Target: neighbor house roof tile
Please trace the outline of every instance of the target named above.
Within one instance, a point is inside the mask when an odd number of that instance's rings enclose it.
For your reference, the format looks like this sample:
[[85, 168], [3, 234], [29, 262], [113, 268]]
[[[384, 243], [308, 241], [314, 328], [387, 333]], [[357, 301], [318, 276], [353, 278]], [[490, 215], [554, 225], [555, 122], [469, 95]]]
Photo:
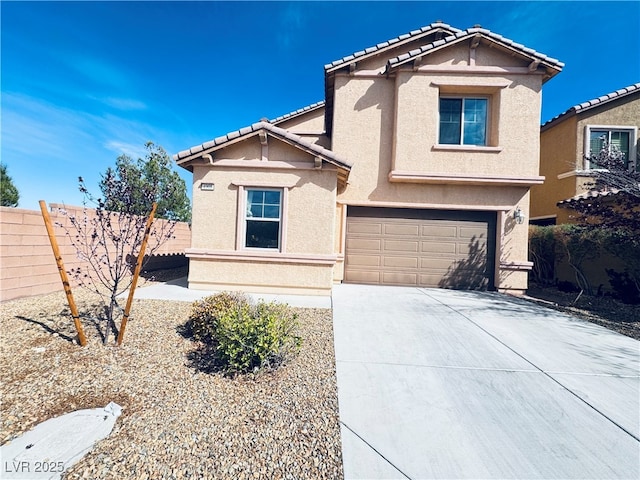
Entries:
[[640, 83], [636, 83], [591, 100], [581, 103], [570, 108], [564, 112], [554, 117], [550, 120], [544, 123], [541, 128], [544, 130], [557, 123], [563, 119], [609, 102], [626, 96], [634, 93], [640, 91]]

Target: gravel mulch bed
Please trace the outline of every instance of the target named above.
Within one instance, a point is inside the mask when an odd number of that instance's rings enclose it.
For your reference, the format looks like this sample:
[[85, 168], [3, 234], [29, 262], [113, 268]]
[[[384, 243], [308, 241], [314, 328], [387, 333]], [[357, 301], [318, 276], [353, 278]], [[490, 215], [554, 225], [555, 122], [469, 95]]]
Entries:
[[539, 303], [543, 305], [605, 327], [640, 341], [640, 305], [625, 304], [609, 296], [597, 296], [581, 295], [576, 302], [578, 294], [574, 292], [563, 292], [554, 287], [549, 287], [532, 284], [528, 288], [526, 299]]
[[[255, 478], [338, 479], [343, 477], [339, 428], [331, 311], [326, 309], [298, 309], [303, 344], [299, 355], [277, 370], [234, 379], [201, 371], [197, 366], [196, 344], [183, 334], [190, 308], [189, 302], [135, 300], [123, 346], [103, 345], [95, 328], [88, 320], [83, 321], [90, 344], [83, 348], [72, 343], [75, 333], [64, 295], [59, 293], [3, 303], [0, 336], [1, 413], [0, 443], [5, 443], [48, 418], [79, 409], [103, 407], [112, 400], [124, 408], [110, 436], [101, 442], [65, 475], [65, 479], [88, 478], [156, 479]], [[81, 309], [87, 309], [98, 299], [76, 288], [74, 294]]]

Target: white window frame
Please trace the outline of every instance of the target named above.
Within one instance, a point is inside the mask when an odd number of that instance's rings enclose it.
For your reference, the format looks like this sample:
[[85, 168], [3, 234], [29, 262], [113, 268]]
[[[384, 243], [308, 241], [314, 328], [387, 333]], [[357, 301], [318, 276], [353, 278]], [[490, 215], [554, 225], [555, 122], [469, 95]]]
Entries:
[[[287, 251], [287, 229], [288, 207], [288, 199], [289, 191], [295, 184], [285, 184], [266, 182], [253, 182], [235, 181], [231, 184], [238, 187], [238, 195], [236, 219], [236, 251], [256, 251], [278, 253], [283, 253]], [[279, 235], [279, 248], [246, 247], [246, 226], [247, 216], [246, 214], [248, 190], [263, 190], [280, 191], [281, 195]]]
[[603, 125], [585, 125], [583, 152], [584, 156], [584, 166], [585, 170], [594, 170], [589, 159], [590, 153], [590, 148], [591, 130], [605, 130], [610, 132], [615, 131], [629, 132], [629, 159], [628, 166], [629, 170], [639, 170], [640, 165], [637, 165], [637, 136], [638, 126]]
[[[490, 141], [491, 137], [491, 108], [492, 98], [490, 95], [478, 94], [469, 94], [465, 95], [453, 94], [440, 94], [438, 98], [438, 116], [437, 141], [436, 146], [446, 148], [482, 148], [491, 147]], [[485, 134], [483, 145], [467, 144], [463, 143], [464, 139], [464, 101], [467, 99], [481, 99], [486, 100], [487, 109], [485, 123]], [[440, 113], [440, 99], [458, 99], [462, 100], [461, 122], [460, 143], [456, 144], [444, 144], [440, 143], [440, 128], [441, 124]]]

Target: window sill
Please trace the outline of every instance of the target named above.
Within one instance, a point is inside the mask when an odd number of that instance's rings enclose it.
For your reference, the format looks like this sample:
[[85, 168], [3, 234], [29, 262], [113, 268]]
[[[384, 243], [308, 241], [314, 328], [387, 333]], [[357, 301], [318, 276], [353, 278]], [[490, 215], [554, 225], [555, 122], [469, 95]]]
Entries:
[[436, 144], [432, 146], [432, 151], [450, 151], [473, 152], [496, 153], [501, 152], [503, 148], [499, 146], [485, 146], [463, 145]]

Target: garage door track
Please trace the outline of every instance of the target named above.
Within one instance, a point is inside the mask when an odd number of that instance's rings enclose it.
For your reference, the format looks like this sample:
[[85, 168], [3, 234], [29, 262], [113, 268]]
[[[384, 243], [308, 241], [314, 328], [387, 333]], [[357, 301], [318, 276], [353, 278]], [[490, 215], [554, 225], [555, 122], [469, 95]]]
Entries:
[[345, 479], [537, 478], [541, 479], [640, 478], [640, 342], [523, 300], [487, 292], [467, 292], [423, 288], [340, 285], [333, 290], [334, 331]]

